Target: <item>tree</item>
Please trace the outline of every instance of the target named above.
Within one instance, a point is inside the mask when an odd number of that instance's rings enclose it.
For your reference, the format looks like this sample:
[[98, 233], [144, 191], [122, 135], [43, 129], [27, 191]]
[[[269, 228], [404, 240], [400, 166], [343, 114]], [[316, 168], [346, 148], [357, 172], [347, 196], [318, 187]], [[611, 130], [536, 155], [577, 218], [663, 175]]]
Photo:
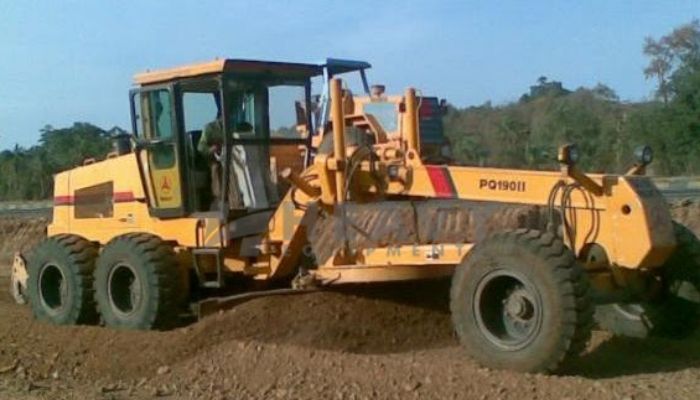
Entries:
[[[51, 196], [53, 188], [52, 181], [53, 174], [73, 167], [80, 164], [85, 159], [90, 157], [97, 158], [103, 157], [110, 149], [109, 134], [102, 129], [88, 123], [75, 123], [72, 127], [57, 129], [48, 124], [42, 129], [39, 144], [28, 149], [18, 146], [13, 149], [0, 152], [0, 201], [9, 200], [32, 200], [45, 199]], [[118, 128], [111, 131], [118, 132], [124, 132]]]
[[594, 95], [603, 100], [612, 101], [619, 101], [619, 97], [615, 91], [607, 85], [599, 83], [591, 90]]
[[673, 30], [670, 34], [663, 36], [657, 40], [650, 37], [645, 38], [645, 43], [643, 49], [644, 54], [649, 57], [649, 63], [643, 71], [647, 79], [654, 78], [658, 79], [657, 95], [663, 100], [664, 104], [668, 104], [672, 91], [669, 82], [670, 76], [679, 66], [697, 63], [700, 58], [700, 22], [697, 18], [688, 23], [681, 26]]
[[636, 140], [651, 144], [658, 150], [654, 169], [663, 174], [700, 174], [700, 99], [700, 21], [694, 20], [675, 29], [670, 33], [656, 40], [647, 37], [644, 50], [645, 54], [650, 57], [650, 63], [644, 73], [651, 72], [660, 79], [657, 94], [662, 101], [662, 105], [651, 103], [640, 108], [638, 112], [632, 115], [631, 123], [634, 127], [632, 135]]

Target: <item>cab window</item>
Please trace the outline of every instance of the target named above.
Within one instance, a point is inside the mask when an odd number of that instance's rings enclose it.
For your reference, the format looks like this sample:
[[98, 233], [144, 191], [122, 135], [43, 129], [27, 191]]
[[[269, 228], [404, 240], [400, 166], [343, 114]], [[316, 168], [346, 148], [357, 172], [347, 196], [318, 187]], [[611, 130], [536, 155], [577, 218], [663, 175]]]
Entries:
[[158, 89], [156, 90], [145, 91], [135, 95], [135, 108], [137, 124], [138, 129], [137, 134], [148, 140], [158, 140], [168, 142], [157, 145], [151, 149], [153, 166], [157, 169], [168, 169], [173, 167], [176, 162], [175, 147], [170, 143], [174, 138], [174, 134], [172, 100], [171, 93], [166, 89]]
[[216, 120], [219, 113], [217, 104], [215, 100], [218, 95], [217, 91], [207, 92], [184, 91], [182, 96], [184, 117], [185, 131], [190, 132], [201, 131], [208, 124]]
[[[228, 123], [234, 125], [228, 129], [233, 133], [234, 139], [263, 139], [269, 136], [267, 131], [266, 114], [267, 108], [265, 87], [260, 88], [252, 88], [233, 92], [231, 98], [233, 104], [231, 105]], [[250, 124], [250, 129], [241, 129], [241, 124]]]
[[307, 122], [305, 112], [305, 88], [301, 85], [278, 85], [269, 87], [269, 104], [270, 134], [271, 138], [284, 139], [300, 139], [304, 137], [306, 133], [304, 129]]
[[364, 108], [364, 112], [375, 117], [386, 133], [398, 131], [398, 114], [397, 107], [394, 103], [388, 102], [373, 102], [365, 105]]
[[140, 110], [142, 118], [142, 125], [144, 137], [148, 139], [169, 139], [173, 137], [174, 131], [172, 113], [172, 101], [170, 92], [164, 89], [140, 93]]

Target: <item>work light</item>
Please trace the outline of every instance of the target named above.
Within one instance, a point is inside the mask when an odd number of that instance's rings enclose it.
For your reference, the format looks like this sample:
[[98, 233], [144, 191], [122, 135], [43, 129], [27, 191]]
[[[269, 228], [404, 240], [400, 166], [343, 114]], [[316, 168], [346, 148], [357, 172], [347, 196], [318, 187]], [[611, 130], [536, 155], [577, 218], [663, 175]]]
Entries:
[[653, 152], [650, 146], [643, 145], [636, 148], [634, 154], [638, 164], [644, 166], [650, 164], [653, 160]]

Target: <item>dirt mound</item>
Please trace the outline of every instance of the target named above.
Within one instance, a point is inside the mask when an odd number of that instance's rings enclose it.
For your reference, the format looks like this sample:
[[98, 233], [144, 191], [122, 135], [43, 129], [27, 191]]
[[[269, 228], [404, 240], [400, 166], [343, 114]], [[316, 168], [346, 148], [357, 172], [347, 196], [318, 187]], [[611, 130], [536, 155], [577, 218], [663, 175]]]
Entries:
[[149, 398], [264, 399], [461, 398], [542, 399], [579, 398], [692, 399], [700, 388], [700, 337], [684, 342], [653, 340], [610, 339], [608, 335], [596, 334], [587, 354], [567, 371], [567, 376], [527, 375], [481, 368], [467, 360], [453, 337], [446, 306], [446, 281], [370, 287], [350, 287], [342, 291], [312, 293], [294, 296], [259, 298], [186, 327], [166, 332], [117, 331], [98, 327], [59, 327], [33, 321], [28, 309], [13, 305], [5, 293], [0, 294], [0, 318], [13, 323], [0, 325], [0, 398], [76, 398], [115, 399]]
[[[57, 327], [32, 321], [27, 309], [14, 309], [16, 322], [0, 338], [6, 344], [10, 338], [10, 348], [32, 348], [32, 343], [41, 342], [43, 352], [56, 355], [44, 360], [34, 360], [32, 369], [41, 374], [50, 373], [46, 361], [52, 361], [50, 367], [73, 372], [82, 378], [97, 379], [105, 377], [134, 378], [153, 372], [154, 365], [171, 364], [193, 356], [218, 344], [233, 341], [254, 341], [362, 354], [385, 354], [453, 345], [447, 305], [447, 281], [408, 284], [347, 287], [340, 291], [261, 298], [245, 303], [228, 312], [218, 314], [193, 325], [169, 332], [122, 332], [94, 327]], [[20, 356], [19, 353], [3, 350], [0, 358]], [[3, 292], [1, 301], [10, 305], [10, 297]], [[78, 364], [73, 363], [74, 356], [87, 356]], [[129, 368], [125, 370], [122, 363], [128, 360]], [[15, 335], [27, 331], [34, 331], [29, 335]], [[2, 315], [4, 321], [10, 316]]]
[[269, 297], [249, 302], [198, 324], [192, 334], [192, 344], [198, 344], [200, 337], [204, 343], [211, 343], [212, 331], [221, 333], [224, 339], [253, 340], [361, 354], [383, 354], [438, 347], [454, 344], [448, 309], [449, 281], [426, 281], [409, 283], [345, 286], [340, 290], [273, 298]]

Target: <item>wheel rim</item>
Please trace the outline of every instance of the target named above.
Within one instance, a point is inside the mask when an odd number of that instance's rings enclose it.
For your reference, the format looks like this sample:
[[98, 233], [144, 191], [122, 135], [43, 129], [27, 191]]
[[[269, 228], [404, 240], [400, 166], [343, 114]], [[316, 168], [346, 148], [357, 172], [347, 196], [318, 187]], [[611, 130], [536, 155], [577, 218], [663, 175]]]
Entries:
[[66, 280], [62, 270], [57, 265], [51, 264], [46, 264], [41, 270], [39, 277], [39, 295], [42, 306], [50, 313], [55, 314], [61, 311], [67, 302], [67, 295], [68, 289]]
[[108, 278], [108, 296], [110, 304], [115, 313], [121, 316], [127, 316], [132, 314], [140, 307], [142, 296], [141, 282], [133, 267], [127, 264], [117, 264], [111, 271]]
[[614, 310], [623, 316], [628, 319], [637, 320], [641, 320], [643, 316], [646, 312], [643, 306], [639, 304], [633, 303], [616, 303], [612, 305]]
[[489, 273], [482, 278], [478, 284], [472, 303], [478, 326], [481, 332], [488, 341], [500, 348], [511, 351], [522, 349], [532, 342], [539, 332], [542, 322], [542, 301], [539, 293], [526, 277], [520, 274], [505, 270], [497, 270]]

